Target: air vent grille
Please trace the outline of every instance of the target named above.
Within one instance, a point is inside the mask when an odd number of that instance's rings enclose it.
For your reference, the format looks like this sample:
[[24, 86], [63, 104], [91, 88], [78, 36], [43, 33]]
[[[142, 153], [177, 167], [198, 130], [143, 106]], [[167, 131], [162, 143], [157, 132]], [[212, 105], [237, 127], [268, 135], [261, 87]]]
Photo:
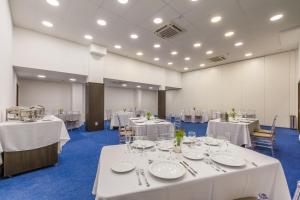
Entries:
[[185, 30], [177, 25], [176, 25], [172, 23], [167, 25], [166, 25], [158, 29], [154, 32], [154, 34], [161, 38], [165, 39], [169, 39], [174, 37], [179, 34], [185, 31]]
[[212, 57], [208, 59], [210, 62], [215, 62], [213, 63], [217, 62], [220, 62], [226, 60], [225, 56], [214, 56], [216, 57]]

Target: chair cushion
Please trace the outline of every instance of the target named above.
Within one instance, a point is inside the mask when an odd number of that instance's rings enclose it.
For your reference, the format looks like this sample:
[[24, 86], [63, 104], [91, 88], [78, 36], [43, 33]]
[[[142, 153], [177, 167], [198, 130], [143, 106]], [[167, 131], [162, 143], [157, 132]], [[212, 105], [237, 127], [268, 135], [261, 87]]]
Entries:
[[267, 133], [268, 134], [272, 134], [272, 131], [270, 130], [262, 129], [258, 129], [260, 130], [256, 130], [256, 132]]
[[270, 138], [272, 138], [272, 134], [267, 133], [257, 132], [256, 131], [251, 134], [251, 135], [255, 137]]

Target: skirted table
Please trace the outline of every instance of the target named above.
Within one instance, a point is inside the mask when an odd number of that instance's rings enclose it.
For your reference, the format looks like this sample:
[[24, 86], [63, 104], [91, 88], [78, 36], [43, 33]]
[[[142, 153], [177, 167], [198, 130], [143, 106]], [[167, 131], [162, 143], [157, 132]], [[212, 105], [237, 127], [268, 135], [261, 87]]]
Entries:
[[9, 121], [0, 123], [0, 151], [1, 155], [0, 160], [0, 165], [2, 165], [3, 171], [3, 176], [7, 177], [28, 171], [48, 166], [55, 165], [58, 161], [58, 153], [62, 150], [62, 146], [67, 143], [70, 138], [64, 123], [62, 120], [52, 116], [48, 116], [43, 119], [33, 122]]

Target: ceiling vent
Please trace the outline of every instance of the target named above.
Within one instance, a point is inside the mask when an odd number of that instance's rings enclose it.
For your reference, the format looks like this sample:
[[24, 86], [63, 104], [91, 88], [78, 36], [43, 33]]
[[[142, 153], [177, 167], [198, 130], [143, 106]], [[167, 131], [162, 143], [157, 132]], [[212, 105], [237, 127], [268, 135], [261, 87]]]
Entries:
[[207, 59], [211, 62], [215, 62], [213, 63], [217, 62], [220, 62], [226, 60], [225, 56], [217, 56], [213, 57]]
[[169, 39], [174, 37], [181, 33], [183, 33], [185, 30], [177, 25], [173, 24], [175, 23], [170, 23], [172, 24], [165, 25], [162, 27], [158, 29], [154, 32], [154, 34], [163, 39]]

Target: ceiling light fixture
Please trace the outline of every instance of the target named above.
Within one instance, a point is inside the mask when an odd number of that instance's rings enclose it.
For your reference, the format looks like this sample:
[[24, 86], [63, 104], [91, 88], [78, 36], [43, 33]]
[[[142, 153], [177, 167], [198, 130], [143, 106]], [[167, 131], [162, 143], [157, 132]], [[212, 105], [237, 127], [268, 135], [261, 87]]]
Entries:
[[186, 71], [190, 69], [188, 67], [184, 67], [185, 72]]
[[166, 64], [170, 65], [173, 65], [173, 62], [169, 62]]
[[88, 34], [86, 34], [85, 36], [84, 34], [84, 38], [88, 40], [92, 40], [93, 38], [94, 37]]
[[51, 6], [55, 6], [56, 7], [60, 5], [59, 1], [57, 0], [47, 0], [47, 3], [51, 5]]
[[172, 50], [171, 55], [177, 55], [179, 53], [177, 51], [173, 51]]
[[188, 61], [192, 58], [188, 57], [185, 57], [184, 60], [186, 61]]
[[156, 18], [152, 21], [156, 24], [161, 24], [163, 21], [163, 19], [158, 17], [159, 18]]
[[156, 48], [160, 48], [162, 46], [159, 44], [154, 44], [153, 47]]
[[71, 82], [75, 82], [77, 80], [75, 78], [71, 78], [69, 79]]
[[114, 48], [117, 49], [121, 49], [123, 47], [120, 45], [114, 45]]
[[133, 39], [137, 39], [139, 36], [136, 34], [134, 33], [130, 35], [130, 38]]
[[221, 21], [222, 19], [222, 17], [220, 16], [216, 16], [212, 17], [210, 21], [212, 22], [210, 23], [217, 23]]
[[155, 56], [154, 61], [159, 61], [160, 60], [157, 56], [156, 58]]
[[198, 66], [202, 67], [205, 67], [205, 64], [203, 63]]
[[98, 19], [97, 22], [98, 25], [102, 26], [106, 26], [107, 24], [106, 20], [100, 19]]
[[235, 33], [232, 31], [228, 31], [230, 32], [227, 32], [223, 35], [226, 37], [232, 37]]
[[251, 57], [253, 55], [250, 51], [249, 53], [247, 53], [246, 52], [245, 57]]
[[47, 21], [42, 21], [42, 24], [47, 27], [53, 27], [53, 24], [51, 22]]
[[143, 56], [143, 52], [137, 52], [136, 55], [139, 56]]
[[149, 89], [152, 90], [154, 88], [150, 86]]
[[128, 0], [119, 0], [117, 1], [121, 4], [127, 4], [128, 2]]
[[275, 22], [273, 21], [277, 21], [283, 18], [284, 15], [282, 14], [278, 14], [273, 16], [270, 18], [270, 21]]
[[139, 85], [135, 86], [138, 88], [141, 88], [141, 86]]
[[37, 77], [43, 79], [47, 77], [44, 75], [37, 75]]
[[194, 46], [196, 48], [202, 47], [200, 46], [203, 44], [199, 43], [194, 43], [193, 47]]
[[122, 84], [123, 87], [127, 87], [127, 84], [123, 83], [125, 84]]
[[243, 45], [243, 42], [239, 42], [235, 43], [235, 46], [238, 47]]
[[205, 52], [207, 53], [205, 54], [209, 55], [213, 54], [213, 51], [211, 50], [209, 50]]

